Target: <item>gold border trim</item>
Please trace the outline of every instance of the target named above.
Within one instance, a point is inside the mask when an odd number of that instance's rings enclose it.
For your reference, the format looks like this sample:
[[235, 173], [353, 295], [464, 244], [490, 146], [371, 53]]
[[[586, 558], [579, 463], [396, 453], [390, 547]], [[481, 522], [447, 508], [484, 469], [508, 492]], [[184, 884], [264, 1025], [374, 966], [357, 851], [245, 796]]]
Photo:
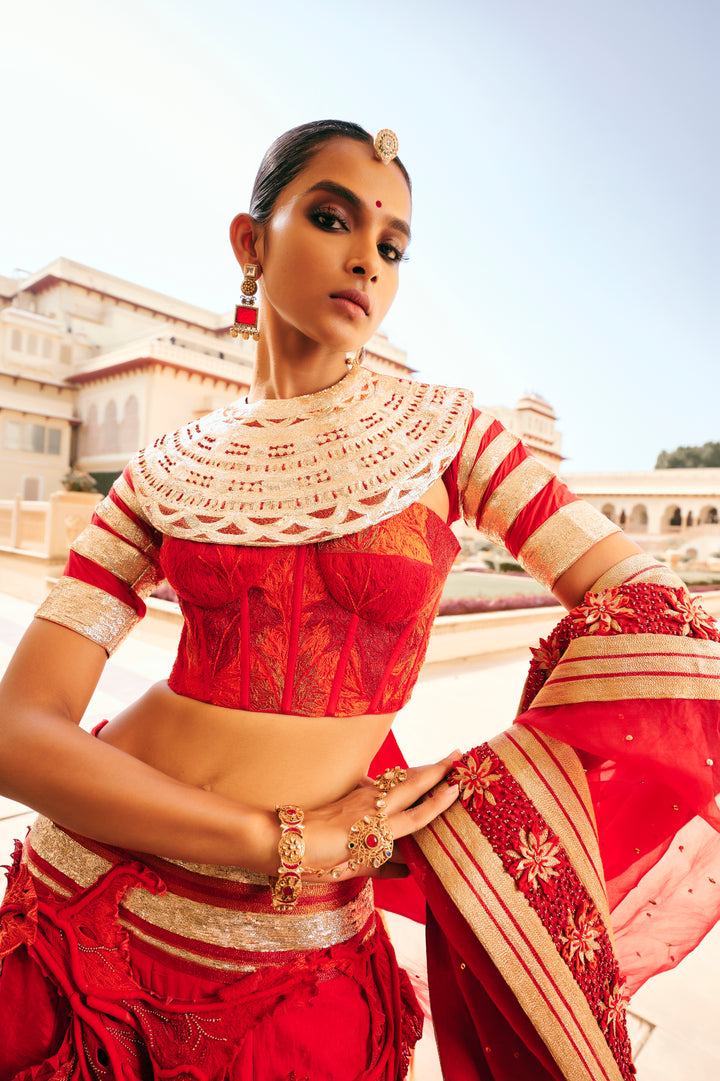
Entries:
[[623, 634], [619, 635], [587, 635], [573, 640], [529, 708], [533, 709], [592, 701], [620, 701], [634, 699], [682, 699], [699, 701], [716, 700], [720, 695], [720, 645], [710, 640], [659, 634]]
[[[113, 502], [110, 497], [106, 497], [96, 508], [95, 513], [104, 522], [116, 533], [123, 537], [127, 542], [135, 546], [140, 550], [147, 550], [149, 542], [149, 536]], [[122, 498], [120, 493], [119, 477], [113, 486], [117, 494]]]
[[489, 843], [460, 804], [456, 805], [414, 836], [424, 854], [439, 876], [448, 894], [507, 982], [561, 1070], [566, 1081], [622, 1081], [622, 1075], [583, 993], [557, 951], [541, 921], [504, 869]]
[[489, 741], [489, 745], [501, 759], [527, 796], [562, 842], [575, 872], [600, 913], [612, 941], [612, 926], [598, 843], [596, 822], [584, 771], [577, 756], [570, 746], [525, 725], [519, 724]]
[[[265, 952], [308, 951], [325, 948], [349, 940], [363, 928], [375, 910], [371, 881], [367, 879], [362, 891], [354, 898], [338, 908], [323, 907], [279, 913], [234, 910], [191, 899], [168, 891], [156, 896], [141, 887], [130, 888], [121, 903], [122, 908], [152, 926], [210, 946], [242, 951]], [[70, 891], [58, 884], [33, 862], [33, 853], [84, 889], [91, 886], [113, 866], [111, 862], [86, 848], [42, 816], [34, 823], [25, 843], [25, 859], [34, 876], [60, 895], [69, 897]], [[168, 947], [159, 936], [156, 940], [146, 928], [142, 936], [165, 951]], [[239, 868], [234, 880], [245, 881], [246, 872]], [[267, 899], [270, 906], [270, 889], [267, 885]], [[135, 933], [134, 924], [126, 924]]]

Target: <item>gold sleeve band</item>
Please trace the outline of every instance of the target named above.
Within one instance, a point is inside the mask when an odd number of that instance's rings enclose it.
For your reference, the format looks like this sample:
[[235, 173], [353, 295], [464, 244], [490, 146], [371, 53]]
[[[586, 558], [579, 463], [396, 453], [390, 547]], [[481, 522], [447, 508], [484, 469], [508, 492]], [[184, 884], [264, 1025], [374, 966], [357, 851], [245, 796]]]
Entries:
[[[502, 430], [489, 444], [477, 460], [469, 476], [464, 492], [461, 488], [463, 517], [468, 525], [475, 527], [478, 510], [490, 479], [496, 470], [521, 440], [506, 430]], [[517, 509], [518, 513], [522, 509], [521, 505]]]
[[598, 542], [608, 536], [620, 532], [620, 528], [585, 501], [578, 500], [560, 508], [529, 537], [518, 554], [518, 562], [538, 581], [550, 590], [561, 575]]
[[107, 496], [95, 509], [96, 514], [108, 527], [121, 536], [129, 543], [141, 550], [146, 550], [148, 546], [148, 535], [133, 521], [125, 515], [122, 510]]
[[35, 614], [37, 618], [45, 619], [74, 631], [103, 647], [110, 656], [115, 651], [139, 619], [133, 608], [97, 587], [67, 576], [60, 579]]
[[536, 458], [528, 457], [517, 466], [501, 483], [489, 498], [477, 527], [495, 544], [503, 546], [506, 535], [518, 514], [537, 493], [541, 491], [554, 476], [548, 468]]
[[103, 528], [90, 524], [74, 541], [71, 546], [72, 550], [96, 563], [106, 569], [141, 595], [151, 592], [156, 586], [158, 578], [151, 561], [146, 555]]
[[481, 413], [473, 424], [467, 436], [459, 459], [457, 484], [462, 506], [464, 495], [468, 482], [482, 438], [495, 419], [490, 414]]

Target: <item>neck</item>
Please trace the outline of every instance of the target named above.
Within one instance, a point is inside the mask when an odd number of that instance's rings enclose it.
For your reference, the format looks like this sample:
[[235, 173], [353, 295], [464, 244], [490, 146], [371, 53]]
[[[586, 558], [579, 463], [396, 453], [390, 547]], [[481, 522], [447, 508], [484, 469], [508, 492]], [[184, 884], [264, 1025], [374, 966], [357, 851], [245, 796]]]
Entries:
[[263, 327], [257, 349], [251, 386], [247, 398], [249, 403], [272, 399], [288, 399], [321, 391], [339, 382], [348, 372], [345, 352], [320, 346], [305, 339], [279, 342], [271, 332], [266, 334]]

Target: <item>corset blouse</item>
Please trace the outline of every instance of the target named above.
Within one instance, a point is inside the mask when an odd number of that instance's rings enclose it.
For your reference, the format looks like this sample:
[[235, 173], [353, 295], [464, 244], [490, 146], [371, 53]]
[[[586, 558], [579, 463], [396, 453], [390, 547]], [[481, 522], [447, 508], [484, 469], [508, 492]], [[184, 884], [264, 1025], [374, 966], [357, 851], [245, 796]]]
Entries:
[[341, 716], [396, 712], [407, 701], [420, 669], [445, 580], [459, 548], [455, 535], [435, 512], [418, 502], [391, 518], [348, 536], [321, 543], [267, 548], [198, 543], [164, 536], [160, 556], [161, 569], [176, 592], [184, 615], [183, 635], [168, 684], [176, 693], [218, 705], [260, 712], [325, 716]]

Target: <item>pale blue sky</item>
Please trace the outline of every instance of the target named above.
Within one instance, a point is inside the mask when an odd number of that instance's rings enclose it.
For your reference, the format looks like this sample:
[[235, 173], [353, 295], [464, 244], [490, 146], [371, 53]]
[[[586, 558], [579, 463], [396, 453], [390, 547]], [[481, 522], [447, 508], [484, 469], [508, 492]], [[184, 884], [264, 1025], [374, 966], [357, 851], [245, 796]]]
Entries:
[[92, 0], [0, 0], [0, 91], [4, 103], [0, 179], [0, 275], [39, 268], [61, 254], [216, 311], [228, 310], [237, 298], [240, 275], [226, 239], [229, 220], [246, 205], [259, 158], [275, 136], [296, 123], [327, 116], [356, 120], [371, 130], [394, 128], [414, 184], [414, 238], [399, 297], [384, 327], [425, 379], [470, 386], [480, 403], [512, 405], [528, 389], [546, 397], [558, 413], [568, 470], [651, 468], [660, 449], [720, 438], [720, 244], [718, 110], [720, 103], [720, 0], [445, 0], [367, 0], [363, 3], [214, 0], [127, 0], [121, 5]]

